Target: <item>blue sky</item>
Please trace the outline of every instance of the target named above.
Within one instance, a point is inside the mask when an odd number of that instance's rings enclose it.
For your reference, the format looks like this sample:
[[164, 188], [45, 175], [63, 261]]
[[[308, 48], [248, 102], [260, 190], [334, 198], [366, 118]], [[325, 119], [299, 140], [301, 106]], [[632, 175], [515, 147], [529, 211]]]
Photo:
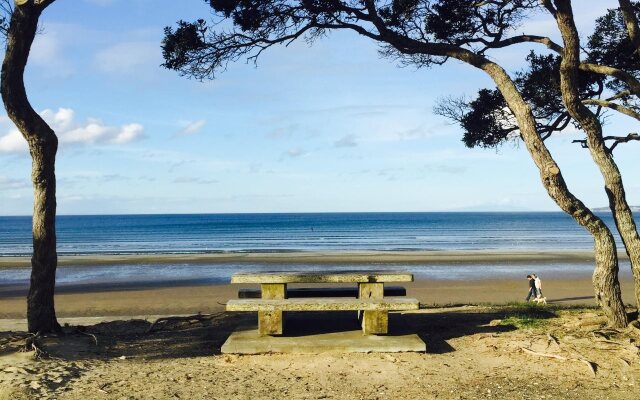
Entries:
[[[461, 142], [461, 130], [431, 112], [438, 98], [448, 95], [473, 95], [478, 89], [492, 84], [481, 72], [455, 61], [430, 69], [399, 68], [394, 61], [379, 58], [375, 44], [352, 33], [334, 33], [310, 47], [303, 41], [264, 53], [256, 67], [243, 61], [233, 64], [214, 81], [198, 82], [160, 68], [163, 28], [179, 19], [190, 20], [210, 15], [206, 2], [199, 0], [57, 0], [41, 17], [42, 32], [35, 41], [26, 75], [27, 89], [33, 106], [53, 125], [61, 140], [57, 165], [59, 214], [378, 211], [535, 210], [557, 210], [540, 183], [538, 173], [523, 145], [509, 144], [498, 150], [466, 149]], [[29, 158], [24, 142], [3, 113], [0, 119], [0, 215], [29, 215], [32, 207]], [[587, 151], [570, 142], [580, 135], [569, 132], [547, 141], [572, 191], [591, 207], [607, 205], [601, 177]], [[617, 147], [615, 157], [623, 173], [630, 203], [640, 205], [640, 182], [637, 178], [639, 142]], [[589, 33], [595, 17], [616, 1], [581, 0], [576, 12], [583, 38]], [[530, 47], [522, 46], [492, 54], [495, 59], [515, 71]], [[553, 21], [541, 15], [521, 30], [558, 37]], [[633, 120], [615, 117], [605, 127], [610, 135], [637, 131]]]

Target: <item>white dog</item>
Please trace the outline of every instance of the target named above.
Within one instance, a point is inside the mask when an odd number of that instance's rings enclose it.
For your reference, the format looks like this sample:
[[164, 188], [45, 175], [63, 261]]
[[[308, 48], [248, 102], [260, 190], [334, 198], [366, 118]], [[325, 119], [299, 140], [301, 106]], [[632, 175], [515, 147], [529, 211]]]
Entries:
[[541, 297], [539, 294], [537, 297], [532, 300], [538, 304], [538, 305], [541, 304], [545, 305], [547, 304], [546, 297]]

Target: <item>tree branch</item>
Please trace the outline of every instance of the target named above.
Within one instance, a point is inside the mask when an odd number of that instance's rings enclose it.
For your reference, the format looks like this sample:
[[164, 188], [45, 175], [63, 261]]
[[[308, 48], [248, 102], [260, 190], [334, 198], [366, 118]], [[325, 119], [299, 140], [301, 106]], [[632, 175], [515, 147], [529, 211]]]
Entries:
[[[614, 141], [608, 148], [609, 152], [612, 152], [618, 144], [623, 143], [627, 143], [633, 141], [640, 141], [640, 134], [636, 133], [630, 133], [626, 136], [607, 136], [603, 137], [603, 141]], [[571, 142], [574, 143], [579, 143], [583, 149], [589, 147], [586, 139], [578, 139]]]
[[606, 107], [614, 110], [640, 121], [640, 114], [634, 110], [628, 107], [623, 106], [614, 102], [602, 99], [587, 99], [582, 101], [583, 104], [588, 105], [594, 105], [602, 107]]
[[634, 76], [627, 72], [617, 68], [595, 64], [589, 63], [581, 63], [579, 66], [580, 70], [586, 71], [598, 74], [612, 76], [627, 83], [631, 92], [636, 95], [640, 97], [640, 82]]

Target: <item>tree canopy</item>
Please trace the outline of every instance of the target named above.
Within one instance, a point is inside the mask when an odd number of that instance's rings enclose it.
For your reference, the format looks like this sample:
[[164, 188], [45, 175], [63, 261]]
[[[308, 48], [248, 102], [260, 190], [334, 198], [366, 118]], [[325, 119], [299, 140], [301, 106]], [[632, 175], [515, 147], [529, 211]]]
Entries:
[[[640, 57], [629, 35], [620, 9], [611, 9], [604, 16], [597, 18], [594, 32], [590, 35], [584, 48], [585, 62], [594, 65], [603, 65], [625, 73], [603, 74], [585, 70], [580, 71], [579, 91], [582, 102], [590, 107], [603, 124], [611, 114], [608, 110], [640, 120], [640, 94], [632, 84], [640, 77]], [[512, 139], [517, 139], [519, 135], [511, 113], [505, 109], [506, 105], [498, 89], [481, 89], [473, 99], [450, 97], [442, 100], [434, 109], [436, 113], [458, 123], [463, 129], [463, 143], [469, 147], [497, 147]], [[545, 140], [554, 133], [563, 131], [570, 123], [579, 128], [579, 124], [570, 117], [563, 103], [560, 82], [561, 54], [540, 54], [532, 51], [527, 58], [527, 67], [516, 74], [515, 83], [534, 113], [539, 131]], [[611, 135], [604, 138], [610, 142], [609, 150], [621, 143], [640, 139], [636, 132], [625, 135]], [[640, 3], [632, 3], [635, 14], [640, 16]], [[575, 140], [585, 146], [587, 141]]]

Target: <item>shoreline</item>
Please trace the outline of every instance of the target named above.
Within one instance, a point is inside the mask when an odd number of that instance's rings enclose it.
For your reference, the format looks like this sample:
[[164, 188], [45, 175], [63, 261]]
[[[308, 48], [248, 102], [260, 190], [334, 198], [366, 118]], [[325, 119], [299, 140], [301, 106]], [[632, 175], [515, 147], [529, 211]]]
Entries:
[[[524, 251], [484, 250], [454, 251], [421, 251], [362, 251], [308, 252], [300, 251], [292, 252], [192, 253], [186, 254], [164, 253], [120, 255], [114, 254], [76, 255], [61, 255], [58, 259], [58, 266], [124, 265], [149, 264], [169, 264], [180, 263], [203, 264], [246, 263], [269, 263], [292, 264], [300, 263], [323, 264], [393, 264], [397, 263], [416, 264], [436, 263], [441, 264], [452, 264], [469, 262], [481, 264], [488, 263], [527, 262], [538, 263], [551, 262], [575, 263], [594, 262], [594, 251], [570, 250], [543, 251], [537, 250]], [[13, 268], [29, 268], [31, 264], [30, 256], [0, 256], [0, 269]], [[629, 256], [624, 252], [619, 252], [619, 260], [627, 260]]]
[[[171, 315], [222, 312], [227, 301], [237, 297], [238, 290], [242, 288], [254, 288], [258, 285], [205, 284], [197, 285], [191, 284], [182, 286], [162, 285], [150, 285], [143, 287], [115, 287], [107, 285], [98, 285], [92, 288], [78, 287], [68, 291], [61, 289], [56, 294], [56, 312], [59, 317], [90, 317], [148, 315]], [[499, 280], [418, 280], [402, 285], [407, 288], [407, 296], [417, 298], [423, 306], [445, 306], [455, 304], [504, 304], [523, 301], [528, 289], [526, 279], [503, 279]], [[596, 306], [591, 279], [586, 277], [567, 277], [544, 279], [543, 291], [549, 304]], [[8, 296], [0, 294], [0, 326], [3, 319], [26, 318], [26, 298], [24, 294], [12, 293]], [[633, 282], [631, 277], [619, 279], [625, 304], [635, 304]]]

